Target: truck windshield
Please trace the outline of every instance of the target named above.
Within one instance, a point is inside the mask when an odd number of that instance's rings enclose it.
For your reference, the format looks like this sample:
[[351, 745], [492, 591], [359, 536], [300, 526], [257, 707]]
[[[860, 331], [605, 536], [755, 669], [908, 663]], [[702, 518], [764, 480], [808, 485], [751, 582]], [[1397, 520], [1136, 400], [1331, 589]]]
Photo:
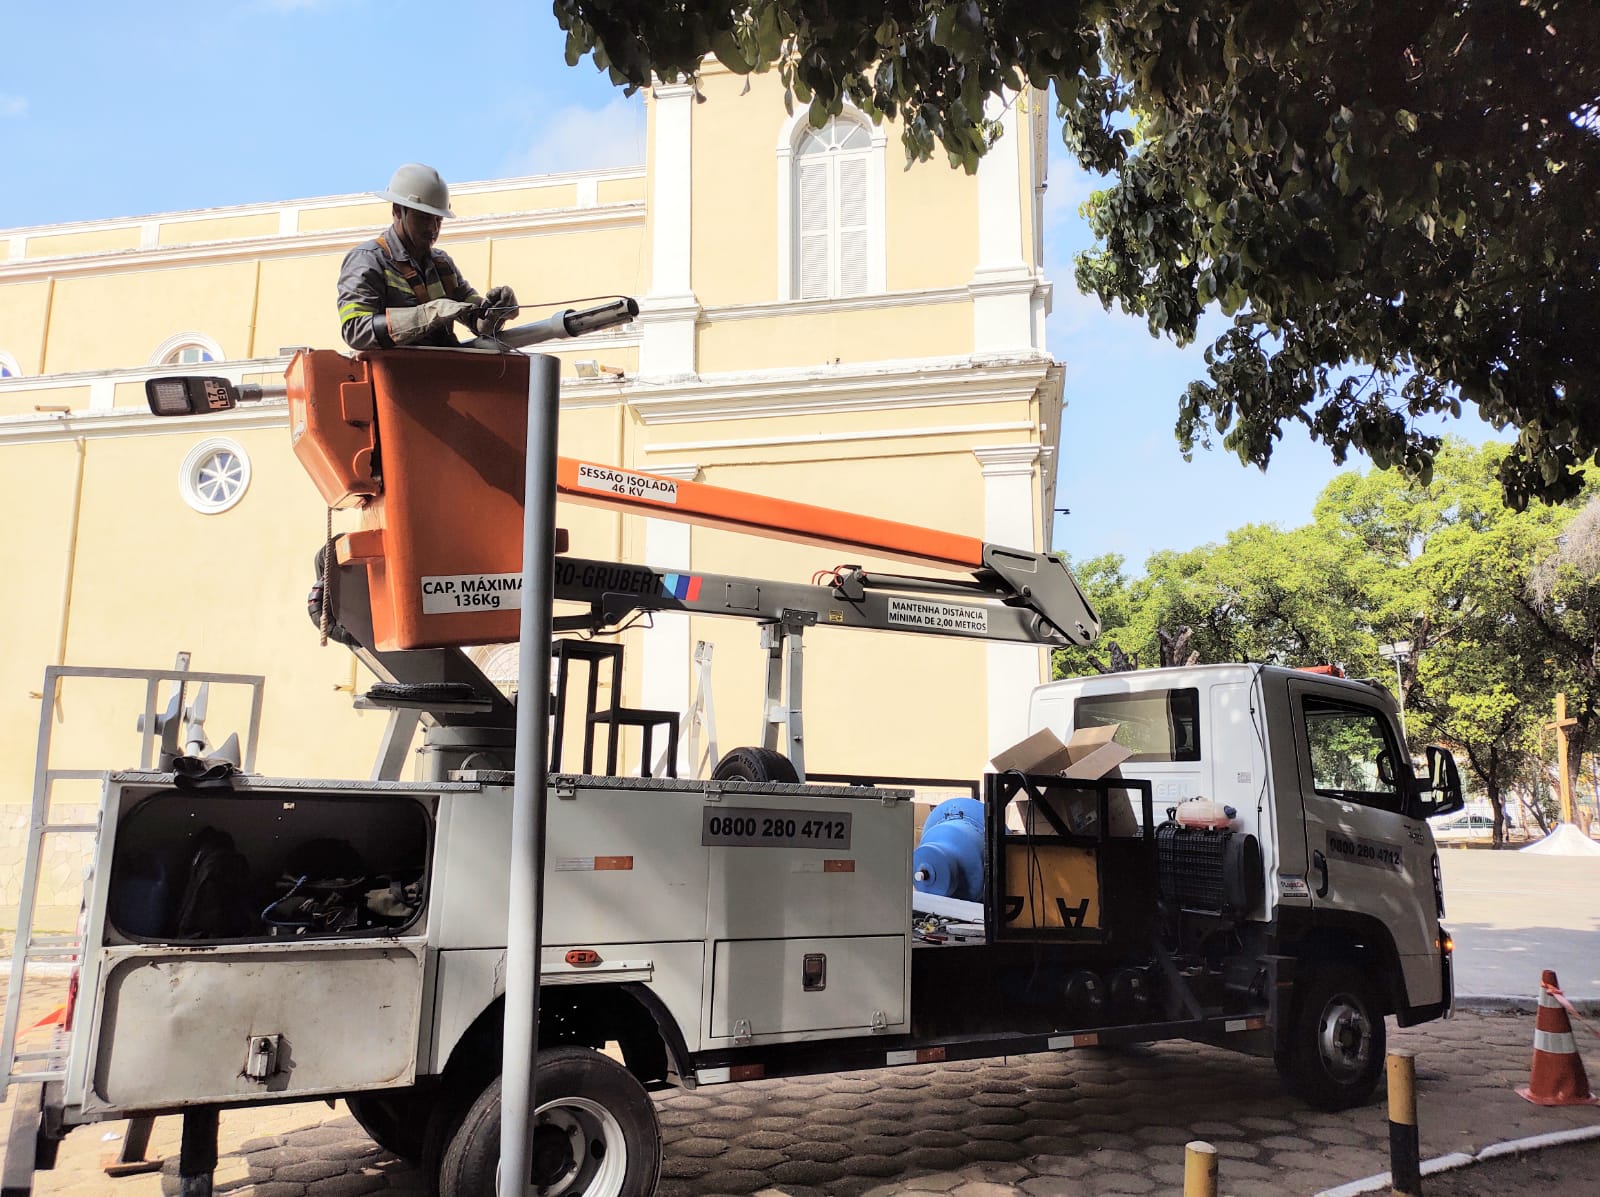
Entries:
[[1073, 726], [1077, 729], [1117, 725], [1115, 741], [1132, 750], [1131, 762], [1188, 762], [1201, 760], [1200, 731], [1198, 721], [1198, 690], [1194, 688], [1157, 690], [1127, 694], [1082, 695], [1075, 701]]

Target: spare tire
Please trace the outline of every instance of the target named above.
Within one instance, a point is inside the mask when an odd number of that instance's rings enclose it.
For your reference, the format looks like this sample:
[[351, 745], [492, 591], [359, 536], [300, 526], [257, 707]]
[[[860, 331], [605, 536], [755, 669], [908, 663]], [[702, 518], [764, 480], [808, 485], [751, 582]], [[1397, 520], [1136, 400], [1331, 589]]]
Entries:
[[779, 752], [763, 747], [740, 747], [732, 750], [723, 756], [712, 772], [712, 780], [721, 781], [728, 780], [798, 784], [799, 777], [791, 761]]

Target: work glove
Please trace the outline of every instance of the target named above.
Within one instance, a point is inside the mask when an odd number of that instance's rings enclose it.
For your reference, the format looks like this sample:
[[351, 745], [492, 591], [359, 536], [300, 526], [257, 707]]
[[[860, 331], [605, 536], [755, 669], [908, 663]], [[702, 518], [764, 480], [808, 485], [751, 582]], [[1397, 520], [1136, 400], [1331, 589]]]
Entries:
[[501, 327], [519, 314], [520, 309], [512, 288], [504, 285], [491, 288], [478, 309], [475, 324], [479, 334], [492, 334], [498, 331]]
[[389, 336], [396, 345], [405, 345], [422, 339], [436, 329], [454, 320], [466, 321], [476, 309], [476, 305], [468, 302], [449, 299], [436, 299], [414, 307], [389, 308], [386, 313]]

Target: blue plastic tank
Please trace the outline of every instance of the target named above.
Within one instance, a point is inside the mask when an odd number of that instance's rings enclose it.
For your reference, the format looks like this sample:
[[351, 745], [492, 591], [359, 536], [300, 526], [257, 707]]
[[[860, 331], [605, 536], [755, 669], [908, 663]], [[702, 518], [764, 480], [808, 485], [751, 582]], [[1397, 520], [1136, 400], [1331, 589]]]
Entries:
[[930, 812], [924, 825], [920, 843], [913, 854], [913, 884], [918, 891], [975, 902], [983, 899], [984, 811], [982, 803], [970, 798], [954, 798], [941, 803]]

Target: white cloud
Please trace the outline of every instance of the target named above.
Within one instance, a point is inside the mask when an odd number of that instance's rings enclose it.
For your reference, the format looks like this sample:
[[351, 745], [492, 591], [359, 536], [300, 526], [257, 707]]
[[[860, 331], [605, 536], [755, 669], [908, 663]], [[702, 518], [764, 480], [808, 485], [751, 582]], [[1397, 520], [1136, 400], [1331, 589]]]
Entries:
[[1050, 158], [1048, 184], [1045, 194], [1045, 219], [1047, 228], [1078, 219], [1079, 206], [1094, 192], [1109, 185], [1108, 181], [1089, 174], [1069, 155], [1064, 152], [1058, 154], [1053, 151]]
[[25, 97], [3, 93], [0, 93], [0, 117], [13, 117], [25, 115], [29, 108], [29, 102]]
[[540, 130], [528, 144], [505, 157], [502, 173], [513, 176], [555, 173], [644, 163], [645, 156], [645, 117], [642, 99], [619, 96], [598, 109], [572, 105], [537, 116]]

